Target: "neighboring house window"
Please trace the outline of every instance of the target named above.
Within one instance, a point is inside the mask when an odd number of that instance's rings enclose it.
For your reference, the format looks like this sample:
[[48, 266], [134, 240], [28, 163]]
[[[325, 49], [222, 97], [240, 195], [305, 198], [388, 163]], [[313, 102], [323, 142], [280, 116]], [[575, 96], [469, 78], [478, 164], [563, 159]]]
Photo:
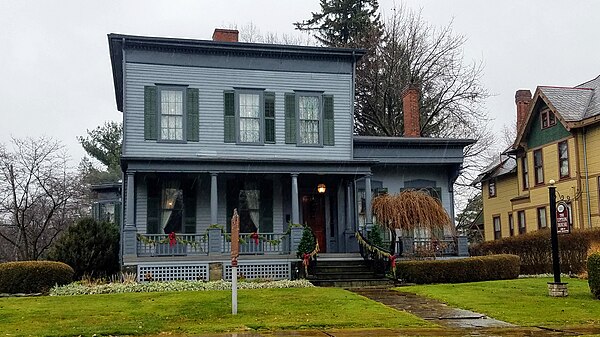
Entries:
[[510, 236], [514, 236], [514, 220], [513, 215], [512, 213], [508, 213], [509, 229], [509, 234]]
[[160, 92], [159, 97], [160, 101], [159, 105], [160, 109], [160, 139], [165, 140], [184, 141], [184, 88], [160, 88]]
[[556, 118], [554, 114], [549, 110], [546, 110], [541, 112], [541, 127], [542, 129], [550, 127], [556, 125]]
[[494, 239], [497, 240], [501, 239], [502, 238], [501, 231], [501, 223], [500, 218], [499, 216], [495, 216], [493, 217], [494, 233]]
[[299, 139], [299, 144], [306, 145], [319, 145], [321, 142], [320, 138], [321, 120], [322, 116], [321, 111], [321, 102], [320, 95], [298, 95]]
[[563, 141], [558, 143], [559, 163], [560, 178], [565, 178], [569, 177], [569, 164], [568, 145], [568, 141]]
[[261, 130], [263, 110], [261, 102], [261, 93], [253, 93], [243, 92], [238, 94], [238, 114], [239, 118], [238, 131], [238, 141], [241, 143], [261, 143]]
[[543, 161], [542, 151], [543, 150], [540, 149], [533, 151], [534, 155], [534, 165], [535, 181], [536, 185], [539, 184], [543, 184], [544, 182]]
[[517, 217], [518, 215], [518, 220], [519, 234], [525, 234], [526, 232], [526, 222], [525, 211], [518, 211]]
[[526, 153], [525, 156], [521, 158], [522, 170], [522, 177], [523, 189], [527, 189], [529, 188], [528, 169], [528, 163]]
[[547, 226], [546, 212], [546, 208], [544, 207], [539, 207], [541, 208], [537, 208], [538, 225], [538, 229], [546, 228]]
[[496, 197], [496, 180], [494, 179], [490, 179], [488, 185], [488, 193], [490, 198], [495, 197]]

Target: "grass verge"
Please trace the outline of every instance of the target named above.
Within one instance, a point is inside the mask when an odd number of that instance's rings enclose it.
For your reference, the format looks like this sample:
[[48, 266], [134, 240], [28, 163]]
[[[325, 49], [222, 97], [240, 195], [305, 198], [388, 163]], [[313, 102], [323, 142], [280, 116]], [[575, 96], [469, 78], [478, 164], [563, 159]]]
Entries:
[[554, 327], [577, 326], [600, 326], [600, 300], [595, 300], [592, 296], [586, 280], [574, 279], [564, 279], [563, 282], [568, 282], [569, 296], [564, 298], [548, 297], [547, 282], [551, 282], [552, 278], [527, 278], [523, 279], [471, 283], [426, 285], [397, 288], [398, 291], [410, 292], [440, 300], [445, 302], [452, 306], [475, 311], [489, 316], [498, 319], [522, 326], [541, 326]]
[[407, 313], [397, 311], [342, 289], [328, 288], [303, 288], [299, 289], [277, 289], [243, 290], [239, 291], [239, 315], [231, 316], [231, 291], [143, 293], [111, 294], [56, 297], [7, 298], [0, 299], [0, 324], [3, 333], [13, 336], [32, 335], [38, 336], [93, 335], [132, 335], [165, 333], [187, 333], [191, 334], [228, 331], [327, 328], [365, 328], [432, 327], [433, 325]]

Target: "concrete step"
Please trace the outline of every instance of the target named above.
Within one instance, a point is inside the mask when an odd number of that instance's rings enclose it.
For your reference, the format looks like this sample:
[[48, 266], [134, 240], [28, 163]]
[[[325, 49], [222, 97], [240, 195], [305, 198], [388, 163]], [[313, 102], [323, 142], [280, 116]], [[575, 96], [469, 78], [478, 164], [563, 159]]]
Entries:
[[354, 272], [323, 272], [319, 271], [315, 273], [315, 278], [321, 280], [332, 280], [337, 279], [341, 280], [352, 279], [377, 279], [382, 277], [376, 275], [372, 272], [367, 270], [368, 271]]
[[316, 263], [318, 267], [337, 266], [366, 266], [364, 260], [324, 260], [320, 258], [317, 258], [317, 262]]
[[354, 279], [349, 279], [341, 280], [337, 279], [331, 280], [309, 280], [313, 285], [323, 287], [332, 287], [351, 288], [374, 287], [387, 288], [392, 287], [395, 285], [394, 281], [386, 278], [372, 279], [361, 279], [358, 278]]
[[348, 273], [357, 272], [355, 273], [364, 272], [370, 272], [371, 270], [366, 266], [345, 266], [341, 265], [333, 266], [335, 265], [329, 266], [325, 266], [317, 265], [316, 268], [316, 272], [335, 273], [335, 272], [344, 273]]

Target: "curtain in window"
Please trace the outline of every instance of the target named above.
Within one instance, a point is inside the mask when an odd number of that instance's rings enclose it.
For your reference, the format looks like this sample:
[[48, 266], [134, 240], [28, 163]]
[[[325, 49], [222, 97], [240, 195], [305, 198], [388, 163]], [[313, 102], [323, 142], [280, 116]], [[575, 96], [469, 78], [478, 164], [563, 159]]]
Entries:
[[183, 192], [180, 188], [180, 181], [169, 181], [164, 183], [162, 193], [162, 202], [161, 227], [165, 233], [176, 232], [181, 231], [181, 226], [183, 203]]
[[240, 142], [260, 142], [260, 96], [256, 94], [239, 94], [239, 106], [240, 124], [239, 128], [240, 136]]
[[183, 92], [179, 90], [161, 90], [161, 138], [168, 140], [183, 140]]
[[319, 114], [320, 106], [319, 97], [313, 96], [299, 96], [299, 108], [300, 130], [300, 141], [304, 144], [319, 144]]

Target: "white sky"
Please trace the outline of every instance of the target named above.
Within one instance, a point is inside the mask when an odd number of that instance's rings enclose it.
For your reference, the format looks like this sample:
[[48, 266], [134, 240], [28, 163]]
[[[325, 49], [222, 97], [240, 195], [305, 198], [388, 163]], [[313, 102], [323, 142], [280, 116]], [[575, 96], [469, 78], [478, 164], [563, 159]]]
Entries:
[[[109, 120], [121, 120], [121, 114], [116, 109], [106, 33], [210, 39], [214, 28], [253, 23], [263, 32], [294, 33], [292, 22], [310, 18], [310, 12], [319, 10], [319, 0], [189, 1], [54, 1], [0, 0], [0, 142], [6, 143], [11, 136], [18, 137], [48, 135], [65, 143], [76, 164], [84, 153], [75, 137]], [[515, 118], [514, 92], [518, 89], [527, 88], [533, 91], [537, 85], [573, 86], [596, 77], [600, 72], [600, 53], [598, 17], [600, 10], [600, 1], [585, 0], [581, 1], [530, 0], [526, 1], [436, 0], [408, 0], [403, 3], [409, 8], [422, 9], [423, 17], [432, 25], [441, 26], [453, 21], [454, 32], [468, 37], [464, 52], [466, 61], [483, 60], [485, 64], [483, 84], [494, 96], [488, 99], [486, 106], [497, 133]], [[389, 11], [393, 5], [392, 0], [380, 0], [382, 10]]]

